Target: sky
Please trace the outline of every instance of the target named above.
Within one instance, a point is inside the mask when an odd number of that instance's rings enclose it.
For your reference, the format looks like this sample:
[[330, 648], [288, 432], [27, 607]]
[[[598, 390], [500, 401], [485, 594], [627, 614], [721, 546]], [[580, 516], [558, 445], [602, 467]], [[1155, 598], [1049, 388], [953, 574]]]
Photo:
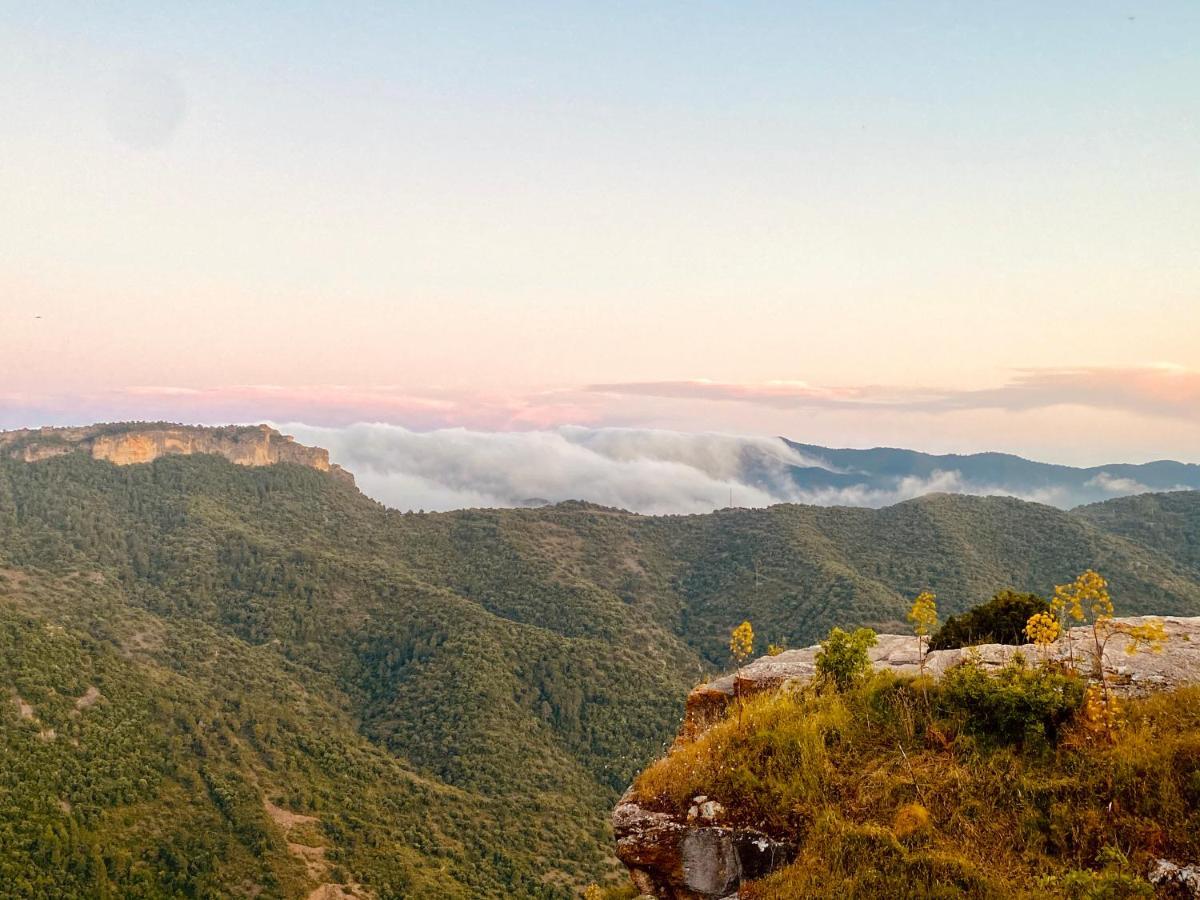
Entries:
[[275, 420], [328, 428], [378, 421], [418, 432], [458, 428], [504, 434], [580, 425], [775, 436], [834, 446], [898, 445], [939, 452], [996, 449], [1074, 465], [1171, 458], [1200, 463], [1200, 4], [1189, 2], [963, 3], [574, 2], [438, 3], [9, 4], [0, 13], [0, 428], [134, 418], [216, 423]]

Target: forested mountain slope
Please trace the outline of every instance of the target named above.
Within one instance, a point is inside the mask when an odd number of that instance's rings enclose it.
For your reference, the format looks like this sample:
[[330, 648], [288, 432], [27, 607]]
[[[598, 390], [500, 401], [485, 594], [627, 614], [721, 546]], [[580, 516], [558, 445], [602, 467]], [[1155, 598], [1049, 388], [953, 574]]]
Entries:
[[[0, 709], [7, 753], [1, 756], [0, 876], [26, 897], [106, 890], [118, 896], [294, 895], [324, 881], [357, 882], [384, 896], [562, 896], [614, 871], [605, 823], [617, 794], [675, 731], [686, 689], [723, 665], [729, 628], [750, 617], [763, 640], [806, 645], [837, 623], [896, 627], [913, 592], [935, 590], [944, 615], [965, 609], [1003, 586], [1045, 592], [1089, 565], [1108, 575], [1120, 612], [1200, 613], [1200, 579], [1186, 541], [1153, 541], [1115, 511], [1071, 513], [1014, 500], [938, 495], [879, 510], [785, 506], [683, 517], [644, 517], [576, 502], [540, 509], [403, 514], [380, 507], [344, 480], [301, 466], [238, 467], [216, 456], [169, 457], [125, 467], [71, 453], [37, 462], [0, 460], [0, 690], [13, 698]], [[1195, 519], [1197, 494], [1179, 501]]]
[[1152, 549], [1157, 549], [1196, 573], [1200, 573], [1200, 491], [1176, 491], [1167, 493], [1149, 494], [1117, 499], [1075, 509], [1076, 514], [1101, 528]]

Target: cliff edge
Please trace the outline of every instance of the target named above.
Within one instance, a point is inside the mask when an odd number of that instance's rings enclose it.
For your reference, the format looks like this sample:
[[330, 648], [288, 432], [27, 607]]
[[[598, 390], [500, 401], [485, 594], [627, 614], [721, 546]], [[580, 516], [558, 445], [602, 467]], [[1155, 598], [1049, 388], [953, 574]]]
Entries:
[[[815, 888], [743, 893], [744, 883], [777, 873], [787, 882], [798, 858], [812, 857], [812, 835], [822, 811], [838, 807], [828, 762], [809, 778], [828, 784], [818, 789], [810, 807], [784, 810], [784, 815], [806, 820], [800, 829], [772, 827], [770, 816], [748, 815], [742, 805], [750, 795], [774, 796], [765, 785], [801, 753], [783, 737], [772, 738], [761, 726], [729, 714], [757, 697], [780, 696], [780, 687], [810, 681], [816, 672], [817, 645], [757, 659], [735, 672], [694, 688], [688, 696], [683, 724], [666, 757], [654, 765], [674, 767], [674, 777], [695, 782], [674, 802], [637, 790], [645, 786], [644, 775], [625, 793], [612, 815], [617, 854], [641, 893], [666, 900], [717, 900], [739, 896], [771, 897], [826, 896]], [[1125, 637], [1114, 637], [1103, 658], [1109, 688], [1130, 702], [1200, 685], [1200, 617], [1127, 617], [1118, 621], [1139, 625], [1152, 618], [1163, 623], [1167, 639], [1160, 653], [1127, 654]], [[890, 810], [890, 800], [918, 782], [912, 766], [925, 766], [924, 772], [961, 772], [962, 758], [973, 752], [966, 741], [947, 750], [945, 733], [931, 727], [925, 747], [919, 739], [892, 759], [883, 752], [868, 765], [848, 817], [866, 820], [873, 804]], [[1032, 663], [1044, 657], [1041, 647], [990, 644], [964, 649], [933, 651], [926, 655], [925, 671], [939, 681], [958, 665], [969, 661], [988, 674], [1001, 671], [1018, 653]], [[870, 654], [874, 670], [902, 676], [917, 675], [920, 657], [914, 636], [880, 634]], [[1063, 663], [1071, 652], [1080, 671], [1091, 671], [1087, 629], [1077, 628], [1047, 654]], [[1163, 767], [1189, 784], [1196, 778], [1196, 800], [1200, 804], [1200, 764], [1191, 776], [1191, 748], [1200, 734], [1188, 732], [1183, 742], [1186, 752]], [[761, 770], [749, 765], [739, 781], [710, 773], [737, 769], [729, 754], [761, 755]], [[887, 732], [884, 713], [867, 711], [880, 719], [865, 726], [859, 744], [866, 744]], [[851, 743], [842, 732], [852, 730], [843, 721], [821, 740]], [[918, 788], [915, 796], [902, 798], [930, 803], [930, 790]], [[890, 766], [898, 769], [897, 788], [881, 775]], [[1165, 849], [1170, 842], [1160, 838], [1154, 849]], [[1200, 898], [1200, 868], [1196, 868], [1197, 894]], [[953, 808], [942, 817], [953, 821]], [[708, 770], [710, 777], [689, 774]], [[915, 889], [911, 896], [931, 895]]]
[[290, 463], [309, 467], [353, 483], [353, 475], [339, 466], [330, 463], [327, 449], [297, 444], [293, 438], [267, 426], [188, 426], [165, 423], [116, 423], [79, 427], [30, 429], [0, 432], [0, 454], [31, 463], [71, 453], [82, 452], [117, 465], [143, 464], [170, 455], [216, 454], [238, 465], [263, 466], [279, 463]]

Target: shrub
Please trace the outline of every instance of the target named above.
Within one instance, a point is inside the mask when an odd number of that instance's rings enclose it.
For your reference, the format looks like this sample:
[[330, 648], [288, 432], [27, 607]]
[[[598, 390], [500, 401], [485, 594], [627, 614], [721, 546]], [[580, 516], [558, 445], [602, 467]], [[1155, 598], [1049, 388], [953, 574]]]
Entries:
[[871, 663], [868, 651], [877, 641], [875, 632], [866, 628], [858, 628], [852, 634], [834, 626], [826, 640], [821, 642], [820, 649], [816, 655], [816, 671], [819, 677], [842, 691], [846, 690], [870, 670]]
[[1074, 674], [1029, 667], [1020, 656], [1016, 657], [993, 677], [975, 662], [966, 662], [947, 671], [941, 681], [937, 695], [941, 713], [960, 722], [964, 730], [987, 741], [1008, 744], [1021, 744], [1030, 741], [1055, 743], [1060, 727], [1081, 707], [1084, 697], [1084, 680]]
[[1056, 889], [1059, 894], [1071, 900], [1129, 900], [1140, 897], [1149, 898], [1155, 895], [1154, 889], [1147, 881], [1136, 874], [1127, 857], [1117, 847], [1105, 846], [1098, 855], [1097, 862], [1101, 867], [1099, 871], [1087, 869], [1073, 869], [1059, 877], [1051, 876], [1039, 879], [1039, 887], [1046, 889]]
[[1047, 600], [1035, 594], [1006, 590], [998, 593], [989, 601], [957, 616], [951, 616], [942, 628], [933, 635], [929, 645], [931, 650], [951, 649], [983, 643], [996, 643], [1018, 645], [1026, 643], [1025, 627], [1032, 615], [1050, 611], [1050, 606]]

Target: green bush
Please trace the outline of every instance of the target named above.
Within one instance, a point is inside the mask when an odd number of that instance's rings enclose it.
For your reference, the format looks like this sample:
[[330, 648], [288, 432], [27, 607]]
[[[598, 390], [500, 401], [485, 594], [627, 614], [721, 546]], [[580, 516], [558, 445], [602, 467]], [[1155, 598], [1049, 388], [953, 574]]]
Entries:
[[871, 669], [871, 663], [868, 651], [877, 641], [875, 632], [867, 628], [858, 628], [852, 634], [834, 626], [816, 655], [816, 670], [819, 677], [836, 686], [838, 690], [845, 691]]
[[1055, 743], [1059, 730], [1083, 703], [1084, 681], [1076, 675], [1027, 666], [1022, 656], [1015, 656], [1011, 662], [994, 675], [989, 675], [978, 663], [970, 661], [948, 670], [938, 685], [937, 701], [941, 715], [960, 723], [964, 730], [985, 740], [1005, 744], [1023, 744], [1030, 741]]
[[1105, 846], [1100, 852], [1096, 861], [1101, 867], [1098, 871], [1090, 869], [1073, 869], [1060, 876], [1049, 876], [1039, 879], [1039, 887], [1048, 892], [1055, 891], [1069, 900], [1131, 900], [1135, 898], [1147, 898], [1155, 896], [1154, 889], [1147, 881], [1136, 874], [1127, 857], [1117, 847]]
[[1045, 599], [1033, 593], [1021, 593], [1010, 590], [998, 592], [990, 601], [957, 616], [950, 617], [941, 629], [931, 637], [929, 648], [933, 650], [952, 649], [983, 643], [997, 643], [1015, 645], [1027, 643], [1024, 630], [1029, 618], [1035, 613], [1048, 611], [1049, 605]]

